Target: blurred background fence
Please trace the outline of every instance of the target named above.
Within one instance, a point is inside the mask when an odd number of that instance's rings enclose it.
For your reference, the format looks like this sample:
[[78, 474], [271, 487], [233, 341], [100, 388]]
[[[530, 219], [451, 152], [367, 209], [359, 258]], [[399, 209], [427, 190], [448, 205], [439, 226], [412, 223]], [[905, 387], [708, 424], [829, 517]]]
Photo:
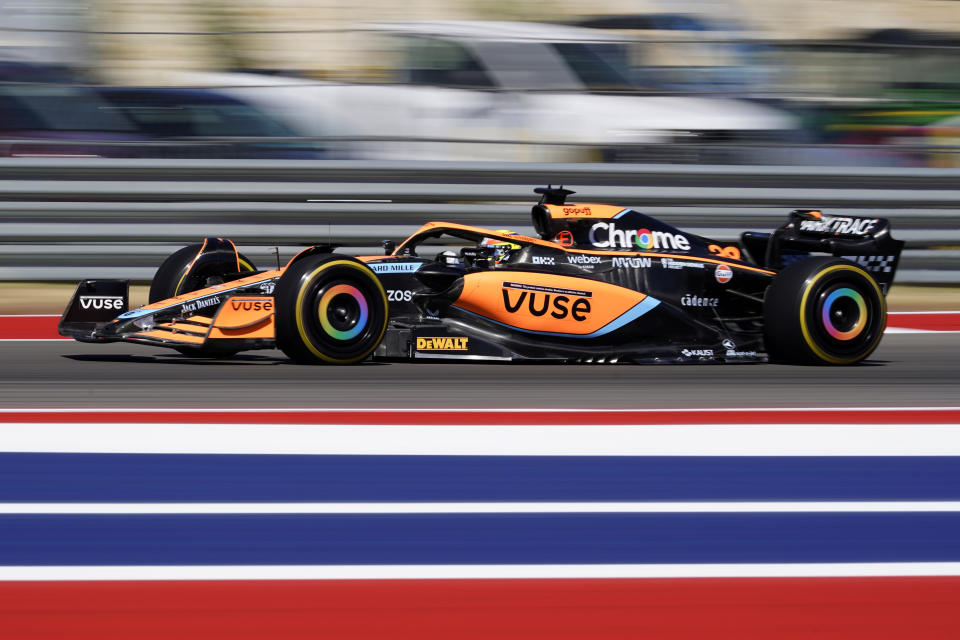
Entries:
[[533, 186], [564, 183], [578, 192], [572, 199], [633, 206], [697, 234], [734, 241], [742, 230], [771, 230], [783, 223], [790, 208], [821, 207], [830, 213], [889, 217], [896, 237], [908, 241], [897, 280], [906, 283], [960, 283], [959, 190], [954, 189], [960, 170], [931, 169], [778, 167], [528, 163], [376, 163], [352, 161], [155, 160], [51, 159], [0, 159], [0, 280], [75, 280], [81, 277], [121, 277], [149, 281], [160, 261], [176, 247], [210, 236], [227, 236], [244, 246], [243, 251], [262, 266], [275, 263], [274, 247], [279, 247], [280, 259], [287, 259], [300, 245], [332, 241], [353, 253], [379, 253], [381, 239], [400, 239], [428, 220], [444, 220], [531, 233], [529, 214]]

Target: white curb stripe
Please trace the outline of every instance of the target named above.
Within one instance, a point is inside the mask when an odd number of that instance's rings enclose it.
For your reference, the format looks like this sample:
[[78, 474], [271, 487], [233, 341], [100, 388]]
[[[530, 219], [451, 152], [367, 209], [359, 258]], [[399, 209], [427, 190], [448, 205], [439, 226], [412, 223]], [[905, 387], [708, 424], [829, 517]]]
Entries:
[[480, 426], [448, 425], [229, 425], [154, 423], [0, 423], [0, 452], [258, 454], [371, 455], [574, 456], [960, 456], [960, 424], [850, 425], [846, 424], [664, 425], [620, 425], [552, 426], [502, 425]]
[[362, 514], [520, 514], [543, 513], [843, 513], [944, 512], [960, 512], [960, 501], [798, 501], [754, 502], [500, 502], [412, 503], [408, 502], [354, 503], [0, 503], [0, 515], [56, 514], [61, 515], [142, 515], [191, 514], [211, 515], [234, 514], [334, 514], [339, 515]]
[[657, 578], [835, 577], [960, 576], [960, 562], [935, 562], [926, 563], [692, 564], [613, 564], [579, 565], [335, 565], [177, 566], [44, 566], [0, 567], [0, 581], [190, 580], [305, 580], [330, 579], [347, 580], [504, 579]]

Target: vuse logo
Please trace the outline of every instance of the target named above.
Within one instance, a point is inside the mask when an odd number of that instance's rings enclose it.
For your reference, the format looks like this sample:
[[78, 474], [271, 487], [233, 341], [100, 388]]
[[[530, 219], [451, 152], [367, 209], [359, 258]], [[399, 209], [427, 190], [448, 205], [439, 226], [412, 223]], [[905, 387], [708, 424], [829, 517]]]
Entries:
[[123, 298], [116, 296], [80, 296], [80, 305], [83, 310], [121, 310], [123, 307]]

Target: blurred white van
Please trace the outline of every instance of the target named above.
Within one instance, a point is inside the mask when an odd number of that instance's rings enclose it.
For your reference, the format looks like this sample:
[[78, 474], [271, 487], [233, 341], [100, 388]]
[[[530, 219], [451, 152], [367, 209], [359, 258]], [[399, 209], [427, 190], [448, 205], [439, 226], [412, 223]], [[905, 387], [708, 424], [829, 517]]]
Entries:
[[685, 95], [631, 94], [627, 37], [604, 30], [536, 23], [465, 21], [380, 23], [364, 29], [382, 56], [387, 77], [376, 83], [325, 83], [285, 77], [248, 74], [190, 74], [191, 83], [216, 84], [268, 108], [307, 135], [340, 136], [357, 139], [346, 148], [353, 158], [563, 161], [607, 159], [626, 151], [634, 160], [696, 161], [705, 146], [760, 138], [771, 139], [797, 126], [789, 114], [746, 100]]

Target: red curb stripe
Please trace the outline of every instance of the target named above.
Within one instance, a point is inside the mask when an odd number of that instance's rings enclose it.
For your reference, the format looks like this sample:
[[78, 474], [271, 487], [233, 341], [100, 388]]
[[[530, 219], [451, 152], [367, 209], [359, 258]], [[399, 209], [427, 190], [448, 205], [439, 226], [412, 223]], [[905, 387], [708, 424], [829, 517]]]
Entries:
[[243, 424], [267, 425], [271, 424], [304, 425], [342, 424], [349, 425], [496, 425], [509, 424], [532, 425], [558, 425], [722, 424], [960, 424], [960, 408], [906, 409], [908, 408], [843, 410], [833, 409], [774, 409], [754, 410], [732, 409], [621, 411], [574, 410], [570, 411], [391, 410], [376, 411], [362, 410], [277, 410], [255, 411], [232, 409], [206, 411], [132, 410], [112, 411], [98, 410], [44, 411], [27, 409], [21, 410], [0, 410], [0, 423], [187, 423], [232, 425]]
[[960, 577], [891, 577], [875, 578], [616, 579], [574, 580], [276, 581], [228, 581], [0, 582], [0, 629], [9, 638], [136, 639], [202, 638], [367, 639], [436, 639], [511, 638], [564, 640], [606, 638], [654, 638], [670, 640], [713, 638], [842, 638], [849, 640], [888, 638], [956, 638], [960, 633]]
[[0, 316], [0, 339], [15, 339], [19, 340], [38, 339], [69, 339], [58, 335], [57, 328], [59, 321], [59, 316], [15, 315]]
[[888, 314], [887, 328], [901, 328], [930, 331], [960, 331], [960, 312], [914, 313], [902, 313]]

